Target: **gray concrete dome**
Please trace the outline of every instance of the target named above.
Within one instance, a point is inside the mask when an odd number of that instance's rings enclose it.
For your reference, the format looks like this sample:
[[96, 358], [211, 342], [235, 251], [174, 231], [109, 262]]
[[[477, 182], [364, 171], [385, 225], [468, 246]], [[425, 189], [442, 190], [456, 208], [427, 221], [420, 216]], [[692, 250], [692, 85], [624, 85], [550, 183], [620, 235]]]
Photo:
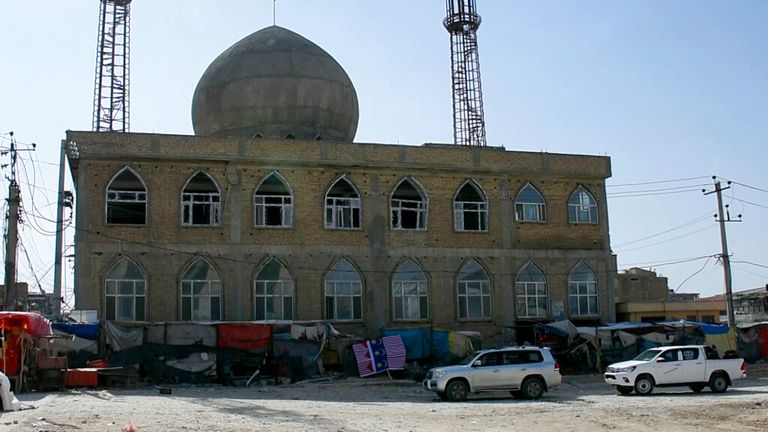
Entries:
[[237, 42], [217, 57], [207, 68], [196, 87], [192, 103], [192, 118], [195, 134], [206, 136], [226, 136], [313, 139], [353, 141], [359, 118], [357, 96], [352, 82], [341, 66], [325, 50], [298, 34], [278, 26], [271, 26], [258, 31]]

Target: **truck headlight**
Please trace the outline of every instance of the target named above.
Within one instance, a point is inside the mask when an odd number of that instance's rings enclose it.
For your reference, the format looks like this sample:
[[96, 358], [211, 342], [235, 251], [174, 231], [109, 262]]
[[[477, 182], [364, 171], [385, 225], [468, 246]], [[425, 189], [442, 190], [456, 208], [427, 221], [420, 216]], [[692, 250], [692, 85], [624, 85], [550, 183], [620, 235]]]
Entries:
[[636, 369], [636, 366], [629, 366], [631, 367], [615, 368], [615, 372], [623, 373], [632, 372]]

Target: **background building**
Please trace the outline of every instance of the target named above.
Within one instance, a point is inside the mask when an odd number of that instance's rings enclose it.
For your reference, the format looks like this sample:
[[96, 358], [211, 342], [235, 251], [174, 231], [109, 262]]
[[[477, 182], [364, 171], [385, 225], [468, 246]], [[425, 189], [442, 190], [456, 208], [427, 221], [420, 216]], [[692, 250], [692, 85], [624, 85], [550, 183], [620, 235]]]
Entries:
[[234, 44], [210, 65], [196, 88], [192, 112], [196, 136], [129, 133], [67, 132], [67, 155], [76, 187], [76, 309], [97, 309], [100, 319], [165, 321], [186, 320], [329, 320], [343, 330], [377, 336], [381, 328], [423, 326], [477, 330], [489, 337], [501, 335], [503, 328], [566, 318], [582, 325], [614, 320], [615, 257], [610, 253], [605, 181], [612, 174], [608, 157], [506, 151], [502, 148], [426, 144], [419, 146], [353, 143], [358, 118], [357, 97], [349, 77], [329, 54], [297, 34], [273, 25]]

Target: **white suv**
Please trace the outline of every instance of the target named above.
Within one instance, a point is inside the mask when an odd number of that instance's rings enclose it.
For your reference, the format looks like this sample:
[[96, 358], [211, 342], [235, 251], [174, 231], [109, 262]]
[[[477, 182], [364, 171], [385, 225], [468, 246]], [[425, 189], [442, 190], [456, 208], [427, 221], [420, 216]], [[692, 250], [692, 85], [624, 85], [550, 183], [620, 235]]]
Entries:
[[520, 347], [509, 347], [481, 351], [470, 355], [456, 365], [437, 367], [429, 370], [423, 384], [425, 389], [436, 392], [441, 399], [455, 401], [464, 401], [469, 394], [487, 391], [509, 391], [514, 397], [524, 397], [528, 399], [538, 399], [549, 389], [562, 383], [559, 367], [548, 348], [524, 346]]

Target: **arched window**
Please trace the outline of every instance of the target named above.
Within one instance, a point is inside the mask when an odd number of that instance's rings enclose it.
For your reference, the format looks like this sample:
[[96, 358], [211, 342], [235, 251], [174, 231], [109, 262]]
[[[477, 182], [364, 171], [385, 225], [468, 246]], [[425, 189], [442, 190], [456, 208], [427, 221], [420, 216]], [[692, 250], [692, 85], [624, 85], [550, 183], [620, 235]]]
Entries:
[[594, 316], [598, 315], [598, 292], [597, 277], [594, 271], [589, 265], [582, 261], [570, 272], [568, 279], [569, 307], [570, 315], [574, 317], [579, 316]]
[[359, 229], [361, 226], [361, 200], [359, 194], [353, 185], [346, 178], [341, 177], [334, 183], [328, 191], [325, 198], [325, 228], [350, 229]]
[[276, 172], [271, 172], [257, 187], [254, 196], [254, 215], [256, 227], [292, 227], [293, 205], [293, 200], [292, 193], [286, 181]]
[[395, 269], [392, 280], [393, 310], [394, 320], [425, 320], [429, 319], [429, 283], [426, 275], [420, 266], [410, 258], [404, 261]]
[[359, 274], [353, 265], [347, 259], [340, 259], [329, 271], [324, 277], [325, 293], [326, 318], [331, 320], [340, 321], [354, 321], [362, 319], [362, 280]]
[[517, 195], [515, 201], [515, 208], [516, 220], [520, 222], [546, 222], [546, 203], [539, 191], [528, 182], [520, 191]]
[[428, 203], [423, 194], [420, 187], [411, 179], [405, 178], [398, 184], [393, 193], [390, 200], [391, 214], [391, 229], [416, 230], [425, 230], [428, 212]]
[[206, 173], [199, 171], [189, 179], [182, 192], [182, 225], [191, 225], [214, 226], [220, 224], [221, 214], [221, 196], [219, 188], [210, 176]]
[[260, 270], [254, 282], [254, 320], [293, 320], [294, 286], [293, 280], [287, 270], [280, 262], [275, 259], [271, 259]]
[[221, 320], [221, 307], [222, 286], [218, 272], [208, 261], [202, 258], [197, 258], [187, 269], [183, 276], [181, 286], [181, 320]]
[[106, 220], [108, 224], [123, 224], [142, 225], [146, 224], [147, 206], [147, 190], [145, 185], [137, 173], [128, 167], [125, 167], [112, 178], [107, 188], [106, 195]]
[[146, 278], [143, 271], [129, 258], [125, 257], [114, 264], [105, 277], [105, 320], [146, 321]]
[[569, 222], [577, 224], [580, 223], [589, 223], [594, 224], [598, 223], [598, 211], [596, 202], [592, 195], [583, 187], [581, 185], [571, 196], [568, 203]]
[[488, 231], [488, 204], [485, 195], [477, 184], [469, 179], [460, 189], [454, 199], [454, 219], [456, 231]]
[[548, 289], [546, 277], [539, 267], [532, 262], [528, 262], [520, 271], [517, 276], [515, 293], [516, 303], [516, 314], [518, 318], [548, 318]]
[[464, 320], [491, 319], [491, 292], [490, 277], [486, 271], [475, 259], [471, 259], [463, 265], [458, 275], [457, 282], [459, 319]]

